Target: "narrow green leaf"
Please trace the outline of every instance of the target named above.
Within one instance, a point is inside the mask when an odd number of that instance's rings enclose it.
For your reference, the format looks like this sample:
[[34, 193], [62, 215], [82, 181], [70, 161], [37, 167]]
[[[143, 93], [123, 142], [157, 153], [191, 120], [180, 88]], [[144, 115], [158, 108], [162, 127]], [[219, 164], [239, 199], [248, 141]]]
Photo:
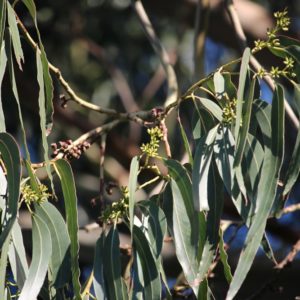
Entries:
[[144, 298], [144, 278], [143, 271], [141, 263], [141, 259], [137, 251], [135, 249], [134, 254], [134, 258], [132, 274], [133, 287], [132, 294], [132, 300], [143, 300]]
[[216, 72], [214, 75], [213, 79], [214, 85], [214, 91], [216, 96], [218, 100], [221, 100], [225, 95], [225, 82], [224, 78], [220, 72]]
[[231, 196], [232, 192], [233, 180], [234, 180], [233, 176], [234, 174], [233, 169], [233, 165], [235, 145], [234, 139], [231, 132], [229, 128], [227, 127], [220, 126], [216, 135], [215, 142], [213, 147], [214, 153], [214, 158], [220, 175], [223, 181], [229, 195]]
[[56, 171], [60, 179], [62, 187], [65, 205], [66, 215], [66, 220], [71, 243], [70, 251], [71, 255], [71, 259], [72, 281], [74, 290], [75, 298], [77, 300], [81, 300], [80, 290], [79, 275], [80, 273], [78, 259], [79, 244], [78, 239], [78, 221], [77, 204], [77, 200], [75, 184], [73, 175], [72, 170], [70, 165], [67, 161], [60, 159], [55, 162]]
[[22, 290], [18, 299], [21, 300], [32, 300], [36, 299], [42, 286], [47, 273], [48, 265], [51, 257], [52, 247], [50, 242], [51, 238], [50, 232], [45, 221], [38, 216], [33, 214], [32, 221], [32, 240], [33, 246], [32, 259], [27, 278], [25, 282]]
[[93, 270], [94, 274], [93, 281], [93, 285], [95, 292], [96, 298], [99, 299], [107, 299], [107, 293], [105, 289], [105, 281], [103, 268], [105, 259], [104, 252], [105, 236], [104, 232], [102, 232], [100, 238], [97, 240], [96, 245], [94, 260], [94, 266]]
[[189, 162], [192, 166], [193, 164], [193, 159], [191, 149], [188, 138], [186, 134], [185, 130], [181, 122], [180, 116], [178, 112], [178, 116], [177, 119], [179, 124], [181, 135], [183, 140], [184, 146], [189, 158]]
[[[278, 85], [273, 95], [272, 107], [271, 124], [270, 124], [261, 110], [261, 114], [258, 119], [264, 139], [265, 154], [262, 169], [260, 181], [258, 187], [256, 213], [254, 217], [250, 228], [247, 235], [244, 248], [242, 252], [227, 295], [227, 299], [233, 299], [240, 288], [251, 266], [263, 236], [267, 219], [271, 210], [276, 194], [277, 183], [282, 162], [284, 145], [284, 97], [282, 88]], [[261, 119], [265, 121], [262, 123]]]
[[220, 107], [215, 103], [213, 101], [202, 97], [195, 96], [194, 95], [195, 99], [199, 100], [200, 104], [209, 112], [220, 122], [221, 122], [223, 118], [222, 115], [222, 111]]
[[65, 284], [69, 282], [70, 274], [65, 270], [70, 270], [71, 268], [69, 257], [70, 239], [65, 222], [58, 210], [49, 202], [45, 202], [39, 205], [35, 205], [35, 211], [38, 216], [42, 218], [47, 225], [48, 229], [50, 230], [52, 246], [52, 253], [49, 266], [50, 267], [52, 283], [56, 288], [60, 288]]
[[6, 278], [7, 264], [7, 260], [9, 248], [11, 240], [11, 233], [9, 233], [9, 234], [1, 248], [0, 261], [0, 299], [6, 299], [5, 296], [5, 286]]
[[236, 167], [240, 165], [246, 143], [246, 139], [249, 128], [251, 115], [253, 99], [254, 99], [254, 95], [256, 80], [254, 77], [251, 81], [251, 82], [249, 90], [249, 94], [245, 99], [242, 104], [242, 124], [239, 126], [237, 126], [239, 130], [238, 131], [237, 139], [236, 140], [236, 145], [237, 143], [234, 159], [234, 167]]
[[37, 23], [37, 16], [35, 4], [33, 0], [23, 0], [23, 2], [26, 6], [34, 22], [39, 42], [39, 50], [36, 51], [41, 55], [43, 77], [45, 92], [45, 114], [46, 136], [48, 136], [52, 130], [53, 120], [52, 122], [53, 114], [53, 84], [52, 79], [50, 75], [49, 68], [49, 64], [47, 58], [41, 38]]
[[2, 43], [4, 39], [5, 26], [6, 22], [6, 5], [7, 1], [5, 0], [0, 0], [0, 49], [2, 49]]
[[[1, 48], [1, 42], [0, 44], [0, 132], [4, 132], [6, 131], [5, 118], [3, 110], [2, 99], [1, 90], [2, 92], [1, 86], [2, 88], [2, 83], [6, 68], [7, 62], [7, 58], [5, 48], [5, 44], [3, 43]], [[1, 2], [0, 4], [1, 6]], [[1, 19], [0, 21], [1, 23]]]
[[9, 2], [7, 2], [7, 16], [10, 34], [11, 34], [13, 47], [16, 60], [18, 64], [20, 70], [22, 70], [22, 62], [24, 62], [24, 56], [22, 48], [21, 43], [19, 32], [17, 25], [17, 22], [14, 10], [13, 9]]
[[6, 133], [0, 133], [0, 151], [2, 159], [6, 168], [7, 175], [6, 176], [7, 180], [8, 188], [5, 194], [7, 196], [6, 200], [6, 204], [5, 211], [2, 211], [3, 217], [1, 232], [0, 237], [0, 249], [2, 248], [3, 244], [8, 236], [16, 219], [18, 207], [20, 188], [21, 170], [20, 155], [18, 147], [15, 141], [12, 136]]
[[210, 209], [207, 214], [206, 219], [206, 236], [199, 265], [197, 276], [197, 282], [199, 283], [205, 278], [210, 267], [215, 257], [217, 248], [219, 241], [219, 230], [220, 220], [223, 208], [223, 184], [214, 164], [212, 164], [207, 176], [207, 193], [208, 201]]
[[221, 229], [219, 231], [220, 240], [219, 241], [219, 245], [220, 259], [223, 265], [224, 273], [226, 279], [229, 285], [232, 279], [232, 274], [230, 265], [228, 263], [228, 256], [226, 251], [224, 247], [223, 233]]
[[205, 136], [201, 138], [196, 147], [196, 151], [194, 157], [194, 166], [192, 176], [193, 188], [193, 192], [194, 206], [197, 211], [208, 211], [209, 209], [207, 190], [207, 186], [208, 174], [210, 167], [211, 160], [213, 152], [213, 147], [218, 129], [218, 124], [205, 135]]
[[124, 293], [124, 282], [122, 281], [121, 272], [120, 252], [119, 247], [119, 237], [117, 229], [114, 227], [112, 227], [109, 232], [105, 240], [104, 249], [104, 276], [107, 286], [107, 295], [108, 299], [123, 300], [128, 299], [127, 293]]
[[11, 44], [11, 36], [10, 34], [7, 30], [5, 36], [6, 53], [8, 61], [8, 66], [10, 78], [12, 89], [16, 102], [18, 110], [18, 114], [21, 128], [22, 136], [22, 140], [25, 151], [25, 157], [29, 162], [30, 160], [30, 156], [27, 145], [26, 138], [25, 128], [24, 126], [21, 107], [20, 105], [19, 96], [17, 88], [14, 70], [14, 66], [13, 62]]
[[19, 224], [16, 219], [16, 221], [12, 229], [12, 243], [10, 244], [9, 253], [9, 261], [12, 272], [20, 291], [23, 288], [25, 281], [28, 275], [28, 266], [26, 254], [24, 245], [23, 238], [20, 225]]
[[199, 239], [198, 235], [199, 221], [196, 213], [193, 208], [192, 189], [191, 181], [187, 174], [187, 171], [178, 162], [171, 160], [166, 160], [165, 163], [169, 170], [169, 174], [171, 177], [171, 186], [173, 198], [173, 211], [172, 215], [173, 235], [175, 243], [176, 256], [182, 268], [188, 282], [197, 296], [198, 289], [198, 282], [196, 282], [198, 266], [197, 255], [198, 239]]
[[161, 208], [152, 202], [147, 200], [145, 201], [141, 201], [137, 204], [143, 213], [141, 223], [142, 221], [142, 230], [145, 230], [145, 234], [148, 238], [149, 244], [152, 251], [156, 259], [158, 259], [161, 253], [163, 245], [163, 240], [166, 232], [167, 226], [166, 218]]
[[130, 228], [131, 232], [133, 228], [134, 212], [134, 208], [136, 200], [135, 195], [135, 194], [137, 187], [137, 180], [139, 168], [139, 158], [140, 157], [136, 156], [132, 159], [130, 167], [129, 182], [128, 186], [129, 192], [129, 216]]
[[250, 60], [251, 52], [249, 48], [246, 48], [243, 53], [241, 65], [240, 69], [239, 84], [237, 94], [237, 98], [236, 119], [236, 123], [235, 127], [234, 136], [236, 141], [238, 140], [239, 130], [240, 125], [242, 120], [243, 105], [244, 97], [244, 92], [247, 74], [248, 70], [249, 60]]
[[144, 280], [144, 299], [161, 299], [161, 286], [160, 273], [157, 267], [156, 262], [150, 249], [149, 244], [146, 238], [144, 233], [142, 232], [140, 228], [134, 225], [133, 230], [133, 244], [138, 253], [140, 258], [140, 262], [142, 267]]
[[54, 190], [53, 181], [48, 154], [49, 148], [48, 150], [47, 133], [46, 112], [45, 94], [44, 85], [45, 87], [44, 81], [44, 77], [43, 66], [41, 58], [41, 56], [38, 50], [36, 50], [36, 57], [37, 75], [37, 79], [39, 87], [39, 93], [38, 100], [39, 106], [40, 126], [42, 137], [42, 142], [44, 153], [44, 158], [46, 170], [48, 177], [50, 180], [52, 187], [53, 192]]
[[198, 300], [206, 300], [210, 299], [208, 293], [208, 281], [209, 280], [205, 279], [200, 283], [199, 288], [197, 299]]

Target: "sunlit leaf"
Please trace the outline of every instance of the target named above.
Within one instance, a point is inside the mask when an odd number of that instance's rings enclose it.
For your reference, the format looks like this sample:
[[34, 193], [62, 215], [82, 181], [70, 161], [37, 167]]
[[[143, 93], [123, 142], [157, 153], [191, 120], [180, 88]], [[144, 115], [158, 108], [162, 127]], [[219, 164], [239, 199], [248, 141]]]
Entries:
[[7, 62], [7, 58], [5, 48], [5, 44], [3, 43], [1, 48], [1, 42], [0, 44], [0, 132], [4, 132], [6, 131], [5, 118], [3, 111], [2, 98], [2, 83], [6, 68]]
[[144, 234], [140, 228], [134, 225], [133, 230], [133, 244], [139, 256], [141, 266], [143, 271], [144, 287], [143, 285], [144, 291], [144, 299], [160, 299], [161, 293], [161, 286], [160, 273], [155, 260], [151, 252], [149, 244]]
[[4, 133], [0, 133], [0, 149], [1, 157], [4, 163], [6, 169], [7, 189], [4, 195], [6, 202], [2, 212], [1, 229], [0, 238], [0, 249], [2, 248], [3, 244], [8, 236], [16, 219], [17, 214], [19, 197], [20, 189], [21, 169], [20, 160], [20, 155], [18, 147], [15, 141], [11, 135]]
[[49, 266], [51, 273], [51, 280], [53, 281], [53, 285], [57, 288], [61, 287], [65, 284], [69, 282], [70, 273], [65, 271], [71, 269], [69, 257], [70, 239], [68, 233], [67, 228], [62, 216], [56, 208], [49, 202], [46, 202], [39, 205], [35, 205], [35, 210], [36, 214], [42, 218], [47, 225], [51, 235], [52, 249], [52, 253]]
[[33, 246], [32, 259], [27, 278], [22, 289], [18, 300], [33, 300], [37, 297], [45, 279], [52, 251], [51, 243], [48, 242], [52, 239], [51, 238], [50, 232], [45, 221], [38, 216], [33, 214], [32, 219], [32, 240]]
[[18, 28], [15, 13], [12, 7], [8, 1], [7, 4], [7, 16], [9, 28], [12, 40], [13, 48], [16, 60], [20, 69], [22, 70], [22, 62], [24, 62], [24, 56], [21, 44], [21, 42]]
[[135, 194], [137, 187], [137, 179], [139, 168], [139, 158], [140, 157], [136, 156], [132, 159], [130, 167], [129, 182], [128, 186], [129, 194], [129, 216], [130, 228], [131, 232], [133, 228], [134, 210], [134, 206], [136, 201]]
[[224, 273], [226, 279], [229, 285], [232, 279], [231, 267], [230, 266], [228, 263], [228, 256], [226, 251], [224, 247], [224, 243], [222, 230], [220, 228], [219, 234], [220, 236], [219, 245], [220, 259], [223, 265]]
[[244, 93], [246, 80], [251, 52], [249, 48], [245, 48], [243, 55], [240, 69], [239, 82], [237, 94], [237, 98], [236, 119], [236, 123], [235, 127], [234, 136], [236, 141], [238, 140], [239, 130], [242, 119], [243, 107], [244, 97]]
[[217, 134], [218, 126], [216, 126], [210, 130], [208, 134], [201, 138], [197, 145], [196, 150], [194, 157], [194, 165], [192, 178], [193, 186], [193, 192], [194, 206], [197, 211], [208, 211], [209, 209], [207, 190], [208, 172], [209, 172], [211, 160], [213, 152], [213, 145]]
[[272, 207], [276, 194], [277, 183], [282, 162], [284, 139], [284, 97], [282, 88], [278, 86], [274, 93], [272, 104], [271, 124], [265, 116], [263, 110], [260, 111], [259, 122], [264, 140], [265, 153], [260, 180], [258, 186], [258, 191], [257, 195], [258, 199], [254, 217], [246, 238], [244, 249], [240, 256], [238, 264], [227, 295], [227, 299], [233, 299], [240, 288], [251, 266], [262, 239], [265, 230], [266, 222]]
[[77, 198], [75, 184], [73, 175], [71, 167], [67, 161], [61, 159], [55, 162], [55, 168], [61, 182], [65, 206], [67, 227], [71, 242], [70, 252], [71, 254], [71, 261], [72, 281], [75, 295], [76, 299], [81, 299], [80, 292], [79, 273], [80, 275], [78, 256], [79, 247], [78, 236], [78, 223], [77, 202]]

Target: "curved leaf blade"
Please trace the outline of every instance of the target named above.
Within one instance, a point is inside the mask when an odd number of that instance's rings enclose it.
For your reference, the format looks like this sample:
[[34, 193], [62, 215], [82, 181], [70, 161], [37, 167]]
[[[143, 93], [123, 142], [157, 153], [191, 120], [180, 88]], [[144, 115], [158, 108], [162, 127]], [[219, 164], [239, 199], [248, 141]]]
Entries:
[[70, 237], [71, 245], [70, 247], [71, 259], [72, 281], [76, 300], [81, 299], [80, 290], [79, 276], [80, 272], [78, 260], [79, 245], [78, 238], [78, 223], [77, 202], [77, 198], [75, 184], [73, 175], [72, 170], [70, 165], [66, 160], [60, 159], [55, 162], [55, 168], [61, 182], [65, 205], [66, 215], [66, 219], [68, 231]]
[[66, 271], [71, 269], [69, 257], [70, 239], [68, 233], [67, 228], [65, 223], [61, 215], [57, 209], [50, 202], [45, 202], [39, 205], [35, 205], [35, 210], [36, 214], [42, 218], [47, 225], [51, 235], [52, 249], [52, 253], [49, 266], [50, 267], [52, 284], [57, 288], [61, 287], [65, 284], [69, 282], [69, 272]]
[[0, 250], [8, 235], [12, 228], [17, 216], [18, 205], [20, 189], [21, 172], [21, 168], [20, 155], [18, 147], [15, 141], [12, 136], [6, 133], [0, 133], [0, 150], [1, 156], [5, 165], [7, 174], [6, 178], [7, 180], [6, 203], [3, 214], [2, 227], [0, 237]]
[[[6, 68], [7, 62], [7, 58], [5, 48], [5, 44], [3, 43], [1, 47], [1, 39], [0, 41], [0, 132], [4, 132], [6, 131], [5, 118], [3, 110], [2, 99], [2, 94], [1, 96], [2, 91], [1, 86], [2, 88], [2, 83]], [[0, 17], [0, 23], [1, 21], [1, 16]], [[1, 14], [1, 11], [0, 13]], [[1, 27], [0, 29], [1, 30]], [[1, 35], [1, 32], [0, 33]]]
[[32, 215], [32, 238], [33, 246], [32, 261], [29, 269], [28, 276], [25, 282], [22, 290], [19, 297], [19, 300], [32, 300], [36, 299], [43, 285], [44, 280], [47, 273], [48, 266], [50, 259], [52, 251], [52, 247], [50, 242], [51, 238], [50, 232], [44, 220], [37, 215]]
[[125, 284], [122, 279], [121, 274], [120, 249], [119, 251], [119, 237], [117, 229], [113, 226], [105, 239], [104, 250], [104, 258], [105, 256], [104, 265], [104, 276], [107, 286], [107, 293], [108, 299], [114, 299], [119, 300], [128, 299], [127, 293], [124, 293], [126, 289]]
[[129, 182], [128, 186], [129, 192], [129, 215], [130, 229], [132, 233], [133, 228], [134, 214], [134, 206], [136, 201], [135, 200], [135, 194], [137, 187], [137, 180], [139, 168], [139, 158], [138, 156], [134, 156], [132, 160], [130, 166]]
[[106, 294], [107, 296], [106, 288], [105, 290], [105, 286], [104, 269], [103, 271], [104, 265], [104, 258], [105, 260], [104, 252], [105, 236], [104, 232], [102, 232], [100, 238], [97, 240], [96, 245], [94, 260], [94, 264], [93, 271], [94, 272], [93, 285], [95, 292], [96, 298], [99, 299], [107, 299]]
[[144, 287], [144, 299], [161, 299], [161, 286], [160, 273], [157, 267], [157, 265], [152, 253], [148, 242], [144, 234], [140, 228], [134, 225], [133, 230], [133, 244], [138, 254], [140, 259], [140, 263], [143, 271]]
[[197, 145], [196, 150], [194, 157], [194, 166], [192, 176], [192, 186], [193, 192], [194, 206], [197, 211], [209, 211], [208, 194], [207, 186], [208, 184], [208, 173], [210, 168], [213, 151], [213, 147], [219, 126], [217, 125], [212, 129], [203, 137], [200, 140]]
[[[247, 235], [244, 248], [242, 252], [227, 295], [227, 299], [233, 299], [240, 288], [251, 266], [262, 239], [265, 230], [266, 222], [272, 207], [276, 194], [277, 183], [282, 162], [283, 155], [284, 133], [284, 97], [282, 88], [278, 85], [273, 95], [272, 108], [271, 123], [266, 119], [262, 119], [266, 122], [260, 124], [261, 129], [264, 137], [265, 145], [265, 153], [260, 182], [258, 186], [256, 213]], [[266, 116], [262, 112], [262, 117]]]

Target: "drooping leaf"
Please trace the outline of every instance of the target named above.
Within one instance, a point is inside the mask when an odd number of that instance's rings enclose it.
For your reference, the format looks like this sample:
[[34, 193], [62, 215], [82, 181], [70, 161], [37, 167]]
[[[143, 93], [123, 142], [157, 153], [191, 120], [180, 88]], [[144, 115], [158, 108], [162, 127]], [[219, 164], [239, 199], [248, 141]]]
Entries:
[[132, 291], [132, 299], [135, 300], [142, 300], [145, 298], [143, 297], [144, 291], [144, 278], [142, 266], [140, 257], [137, 251], [135, 249], [134, 254], [134, 259], [132, 273], [133, 288]]
[[155, 259], [150, 249], [150, 247], [145, 235], [140, 228], [134, 225], [133, 230], [133, 244], [139, 256], [141, 266], [143, 271], [144, 287], [143, 285], [144, 291], [144, 299], [160, 299], [161, 295], [161, 288], [160, 271], [157, 266]]
[[6, 288], [5, 288], [7, 265], [7, 261], [9, 248], [11, 241], [11, 231], [8, 236], [4, 242], [1, 248], [0, 259], [0, 299], [6, 299], [5, 296], [5, 292]]
[[191, 181], [187, 174], [187, 171], [178, 162], [171, 160], [166, 160], [165, 163], [169, 170], [169, 174], [171, 177], [171, 186], [173, 198], [173, 210], [172, 214], [173, 236], [175, 244], [175, 249], [177, 258], [183, 270], [186, 279], [197, 296], [199, 283], [197, 281], [198, 263], [197, 258], [199, 220], [197, 215], [193, 208], [192, 189]]
[[224, 247], [223, 233], [221, 229], [219, 231], [220, 240], [219, 241], [219, 245], [220, 259], [223, 265], [224, 273], [226, 279], [229, 285], [232, 279], [232, 274], [230, 265], [228, 263], [228, 256], [226, 251]]
[[200, 283], [205, 278], [212, 263], [216, 255], [216, 252], [219, 241], [219, 232], [220, 220], [223, 209], [223, 184], [214, 164], [212, 164], [207, 176], [207, 192], [208, 202], [210, 209], [206, 216], [206, 235], [202, 252], [201, 258], [199, 262], [199, 266], [197, 276], [197, 282]]
[[70, 273], [66, 271], [71, 269], [69, 257], [70, 239], [65, 222], [64, 221], [61, 214], [59, 212], [50, 202], [45, 202], [39, 205], [35, 205], [35, 210], [36, 214], [42, 218], [47, 225], [51, 235], [52, 249], [52, 253], [49, 266], [50, 268], [52, 283], [56, 288], [60, 288], [65, 284], [69, 282]]
[[[1, 86], [2, 88], [2, 83], [6, 68], [7, 62], [7, 58], [5, 50], [5, 45], [3, 42], [2, 47], [0, 42], [0, 44], [0, 132], [4, 132], [6, 131], [5, 118], [3, 111], [2, 99], [1, 90], [2, 92]], [[1, 23], [1, 18], [0, 21]], [[1, 2], [0, 4], [1, 6]], [[0, 13], [1, 15], [1, 11]]]
[[32, 238], [33, 248], [32, 259], [27, 278], [21, 291], [19, 298], [19, 300], [32, 300], [36, 299], [42, 286], [47, 273], [48, 266], [50, 259], [52, 251], [51, 238], [50, 232], [45, 221], [37, 215], [32, 215]]
[[134, 210], [134, 206], [136, 201], [135, 194], [137, 187], [137, 179], [139, 168], [139, 158], [140, 157], [136, 156], [132, 159], [130, 167], [129, 182], [128, 186], [129, 194], [129, 216], [130, 228], [131, 232], [133, 228]]
[[46, 110], [44, 82], [43, 67], [41, 56], [38, 50], [36, 50], [36, 57], [37, 75], [37, 79], [39, 87], [39, 94], [38, 98], [39, 108], [40, 126], [42, 138], [42, 142], [44, 153], [44, 158], [46, 170], [48, 177], [50, 180], [52, 187], [53, 192], [54, 190], [53, 181], [48, 154], [49, 148], [48, 150], [47, 133], [46, 111]]
[[60, 180], [62, 188], [65, 206], [67, 227], [70, 238], [71, 244], [70, 250], [71, 256], [71, 261], [72, 281], [76, 300], [81, 300], [80, 291], [79, 275], [80, 273], [78, 259], [79, 244], [78, 239], [78, 221], [77, 204], [77, 200], [75, 184], [73, 175], [72, 170], [70, 165], [67, 161], [60, 159], [55, 162], [55, 168]]
[[99, 299], [107, 299], [107, 293], [105, 287], [104, 270], [103, 272], [104, 260], [105, 260], [104, 251], [105, 236], [104, 232], [102, 232], [100, 238], [97, 240], [96, 245], [94, 260], [94, 264], [93, 273], [94, 271], [93, 285], [95, 292], [96, 298]]
[[25, 157], [29, 162], [30, 160], [30, 156], [27, 145], [25, 129], [23, 120], [21, 107], [20, 104], [18, 91], [15, 77], [13, 60], [12, 56], [11, 41], [11, 35], [7, 30], [5, 36], [6, 53], [8, 61], [8, 65], [10, 80], [14, 97], [15, 98], [18, 110], [18, 113], [21, 130], [22, 136], [22, 141], [25, 152]]
[[238, 128], [239, 128], [237, 137], [236, 142], [237, 145], [236, 148], [234, 159], [234, 167], [236, 167], [240, 165], [246, 143], [247, 134], [248, 134], [251, 116], [252, 106], [254, 95], [256, 80], [254, 77], [251, 81], [251, 82], [249, 90], [249, 94], [245, 98], [242, 104], [242, 122]]
[[223, 118], [222, 115], [222, 111], [220, 107], [215, 103], [213, 101], [202, 97], [195, 96], [194, 95], [195, 99], [199, 100], [200, 104], [213, 116], [220, 122], [221, 122]]
[[8, 1], [7, 4], [7, 16], [9, 28], [12, 40], [13, 48], [16, 60], [20, 69], [22, 70], [22, 62], [24, 62], [24, 56], [21, 44], [21, 42], [16, 18], [15, 13], [12, 7]]
[[5, 28], [6, 20], [6, 5], [7, 1], [5, 0], [0, 0], [0, 49], [2, 49], [2, 44], [4, 37]]
[[53, 86], [52, 79], [49, 72], [49, 64], [47, 58], [42, 41], [38, 27], [37, 22], [37, 14], [35, 4], [33, 0], [23, 0], [23, 2], [26, 6], [34, 22], [38, 38], [39, 44], [39, 50], [36, 51], [40, 54], [42, 65], [42, 69], [44, 85], [45, 93], [45, 104], [44, 108], [45, 110], [45, 114], [46, 136], [48, 136], [52, 130], [53, 120], [52, 121], [53, 115]]
[[233, 299], [240, 288], [251, 266], [263, 236], [267, 219], [271, 210], [276, 194], [277, 183], [281, 166], [283, 154], [284, 134], [284, 97], [282, 88], [278, 85], [273, 95], [272, 107], [271, 124], [262, 110], [258, 114], [258, 120], [263, 135], [265, 152], [260, 180], [258, 185], [257, 204], [254, 217], [246, 238], [244, 249], [240, 256], [238, 264], [227, 295], [227, 299]]
[[194, 157], [194, 165], [192, 177], [193, 187], [193, 192], [194, 206], [197, 211], [208, 211], [209, 209], [207, 190], [207, 186], [208, 174], [210, 167], [211, 160], [213, 152], [213, 146], [216, 136], [218, 128], [218, 125], [212, 129], [203, 137], [200, 140], [197, 145], [196, 150]]
[[28, 266], [25, 249], [22, 234], [21, 228], [19, 224], [16, 219], [16, 221], [12, 229], [12, 243], [10, 244], [9, 253], [9, 261], [11, 269], [19, 290], [23, 288], [25, 281], [28, 275]]
[[8, 236], [16, 219], [18, 207], [20, 188], [21, 170], [20, 155], [18, 147], [15, 141], [12, 136], [6, 133], [0, 133], [0, 149], [1, 157], [4, 163], [7, 172], [6, 176], [7, 182], [7, 190], [4, 195], [6, 201], [4, 210], [2, 212], [3, 216], [1, 222], [0, 245], [0, 249], [2, 248], [3, 244]]
[[150, 247], [154, 255], [155, 259], [158, 259], [161, 253], [163, 245], [163, 240], [166, 232], [167, 226], [166, 218], [163, 212], [159, 206], [150, 201], [142, 201], [137, 204], [143, 213], [141, 222], [143, 223], [141, 228], [144, 232], [148, 239]]
[[110, 230], [105, 240], [104, 249], [104, 256], [105, 258], [103, 262], [104, 264], [104, 276], [107, 286], [107, 298], [110, 299], [122, 300], [128, 299], [127, 291], [125, 294], [124, 288], [126, 290], [125, 284], [122, 279], [121, 274], [120, 249], [119, 251], [119, 237], [117, 229], [113, 226]]
[[179, 124], [181, 135], [183, 140], [184, 146], [189, 158], [189, 162], [192, 166], [193, 164], [193, 160], [192, 153], [188, 138], [184, 128], [181, 122], [181, 120], [178, 112], [178, 116], [177, 119]]
[[248, 69], [249, 62], [251, 54], [250, 48], [246, 48], [243, 53], [241, 65], [240, 69], [239, 82], [237, 94], [237, 98], [236, 117], [236, 123], [235, 127], [234, 136], [236, 141], [238, 140], [239, 132], [240, 125], [242, 120], [243, 107], [244, 97], [244, 93], [246, 80]]

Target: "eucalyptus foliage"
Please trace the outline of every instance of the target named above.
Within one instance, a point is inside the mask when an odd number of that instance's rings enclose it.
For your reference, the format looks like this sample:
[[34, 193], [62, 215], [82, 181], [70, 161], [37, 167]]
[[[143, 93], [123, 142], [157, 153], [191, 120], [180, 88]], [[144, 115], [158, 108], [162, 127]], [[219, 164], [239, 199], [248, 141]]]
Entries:
[[[282, 164], [285, 157], [285, 88], [278, 83], [283, 77], [299, 94], [300, 70], [300, 42], [277, 34], [281, 31], [287, 31], [290, 22], [286, 11], [275, 13], [276, 27], [268, 31], [266, 41], [256, 41], [254, 49], [246, 48], [241, 58], [228, 63], [194, 84], [182, 95], [169, 104], [169, 97], [164, 108], [154, 108], [148, 112], [125, 114], [99, 108], [99, 112], [107, 114], [116, 119], [75, 142], [66, 142], [55, 148], [53, 159], [48, 157], [48, 136], [52, 131], [53, 101], [53, 87], [51, 71], [65, 89], [69, 85], [63, 81], [59, 70], [49, 63], [43, 46], [36, 19], [37, 13], [33, 0], [22, 0], [35, 26], [37, 42], [33, 41], [8, 0], [0, 0], [0, 85], [6, 72], [9, 76], [10, 86], [16, 105], [22, 135], [19, 142], [6, 130], [5, 115], [0, 101], [0, 210], [1, 214], [0, 235], [0, 299], [11, 299], [15, 297], [23, 300], [40, 299], [149, 299], [172, 298], [172, 292], [168, 288], [162, 257], [162, 250], [166, 237], [172, 241], [183, 273], [182, 289], [190, 289], [197, 299], [208, 299], [213, 297], [209, 277], [216, 263], [222, 264], [228, 288], [226, 299], [233, 299], [240, 289], [251, 267], [260, 246], [272, 260], [273, 255], [265, 233], [267, 220], [275, 215], [280, 216], [285, 202], [298, 177], [300, 168], [300, 138], [299, 131], [288, 168], [282, 169]], [[76, 185], [69, 160], [79, 157], [88, 148], [90, 143], [100, 139], [102, 133], [124, 120], [134, 121], [148, 127], [149, 142], [141, 145], [141, 154], [132, 158], [128, 187], [122, 187], [120, 200], [107, 207], [98, 218], [103, 231], [95, 244], [93, 271], [85, 284], [80, 283], [77, 198]], [[22, 69], [26, 60], [22, 45], [27, 42], [31, 46], [36, 58], [36, 81], [39, 91], [36, 101], [39, 112], [44, 161], [39, 164], [32, 164], [26, 138], [26, 125], [23, 121], [16, 68]], [[231, 270], [221, 228], [221, 220], [225, 196], [230, 198], [248, 232], [235, 271]], [[187, 133], [179, 120], [181, 138], [190, 162], [183, 164], [169, 156], [166, 120], [173, 109], [179, 111], [182, 101], [193, 107], [192, 124], [193, 133]], [[21, 204], [29, 211], [32, 221], [32, 257], [28, 264], [18, 218]], [[263, 48], [283, 61], [280, 66], [274, 66], [269, 70], [263, 69], [255, 70], [251, 64], [251, 58]], [[131, 245], [125, 270], [122, 268], [118, 224], [125, 223], [131, 235]], [[260, 84], [267, 75], [275, 86], [271, 105], [260, 98]], [[156, 182], [162, 182], [160, 192], [148, 199], [139, 199], [137, 191]], [[138, 176], [145, 170], [151, 170], [154, 177], [143, 183], [139, 183]], [[84, 102], [67, 89], [71, 98], [88, 109], [97, 110], [94, 106]], [[65, 214], [61, 214], [54, 205], [55, 201], [63, 202]], [[56, 200], [54, 178], [63, 192]], [[44, 168], [47, 180], [42, 181], [36, 170]], [[158, 149], [165, 144], [165, 156]], [[164, 52], [156, 44], [158, 55]], [[162, 172], [161, 164], [167, 168], [167, 173]], [[24, 154], [21, 158], [20, 147]], [[152, 164], [155, 159], [159, 164]]]

